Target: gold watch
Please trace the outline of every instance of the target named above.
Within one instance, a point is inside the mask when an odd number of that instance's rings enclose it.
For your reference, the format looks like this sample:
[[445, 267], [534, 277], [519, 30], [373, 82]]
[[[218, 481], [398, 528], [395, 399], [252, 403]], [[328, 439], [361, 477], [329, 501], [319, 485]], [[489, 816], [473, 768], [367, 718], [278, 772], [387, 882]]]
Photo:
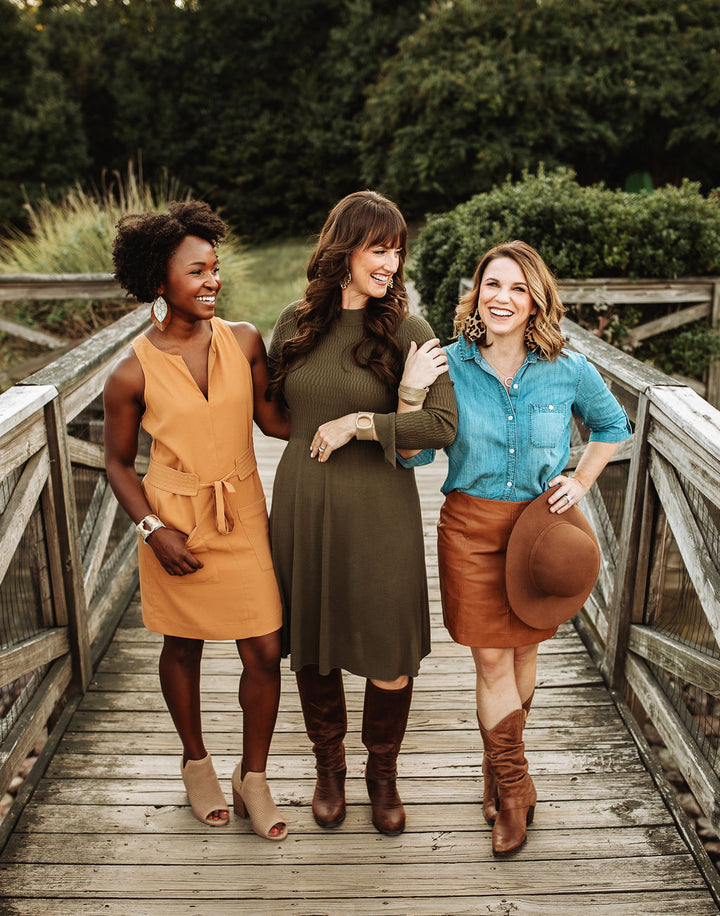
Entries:
[[359, 440], [373, 440], [374, 424], [374, 413], [362, 412], [357, 412], [355, 420], [356, 438]]

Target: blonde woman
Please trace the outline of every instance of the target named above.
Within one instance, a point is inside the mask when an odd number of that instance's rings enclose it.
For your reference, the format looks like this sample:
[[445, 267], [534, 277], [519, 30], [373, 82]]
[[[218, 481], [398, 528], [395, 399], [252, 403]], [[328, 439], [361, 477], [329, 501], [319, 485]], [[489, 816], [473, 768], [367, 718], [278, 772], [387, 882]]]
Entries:
[[[444, 622], [454, 640], [471, 648], [475, 663], [478, 719], [484, 746], [484, 816], [493, 825], [492, 844], [494, 855], [511, 854], [527, 840], [526, 828], [532, 819], [537, 798], [524, 753], [523, 729], [535, 688], [538, 644], [555, 634], [556, 625], [529, 626], [509, 600], [506, 585], [506, 549], [512, 532], [526, 507], [539, 498], [544, 501], [540, 525], [566, 514], [575, 529], [585, 521], [574, 507], [581, 501], [629, 431], [628, 419], [596, 370], [582, 355], [565, 350], [560, 324], [564, 311], [554, 279], [540, 255], [523, 241], [513, 241], [488, 250], [475, 271], [472, 290], [460, 301], [455, 318], [457, 341], [446, 349], [458, 406], [458, 433], [447, 452], [450, 466], [442, 490], [446, 497], [438, 527], [438, 552]], [[569, 457], [571, 414], [576, 413], [591, 431], [589, 442], [573, 475], [563, 473]], [[430, 463], [434, 452], [427, 450], [400, 459], [407, 467]]]

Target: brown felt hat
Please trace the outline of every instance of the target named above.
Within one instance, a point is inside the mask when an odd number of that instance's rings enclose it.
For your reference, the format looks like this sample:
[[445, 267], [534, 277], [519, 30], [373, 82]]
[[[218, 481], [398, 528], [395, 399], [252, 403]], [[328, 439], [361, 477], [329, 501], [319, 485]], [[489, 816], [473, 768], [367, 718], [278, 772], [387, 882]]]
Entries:
[[516, 615], [529, 626], [540, 629], [550, 628], [568, 620], [580, 610], [594, 587], [600, 568], [600, 550], [592, 528], [578, 507], [572, 506], [560, 515], [549, 512], [548, 492], [544, 492], [523, 510], [510, 535], [506, 555], [506, 588], [510, 606]]

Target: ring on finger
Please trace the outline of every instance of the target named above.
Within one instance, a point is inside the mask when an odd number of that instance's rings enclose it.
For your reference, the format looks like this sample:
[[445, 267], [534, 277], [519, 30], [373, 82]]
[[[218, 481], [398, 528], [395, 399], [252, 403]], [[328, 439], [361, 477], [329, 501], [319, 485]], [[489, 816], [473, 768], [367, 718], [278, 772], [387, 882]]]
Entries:
[[572, 498], [569, 494], [565, 494], [565, 498], [568, 504], [571, 504], [572, 502]]
[[326, 446], [324, 445], [322, 445], [318, 447], [318, 451], [320, 452], [324, 452], [326, 450]]

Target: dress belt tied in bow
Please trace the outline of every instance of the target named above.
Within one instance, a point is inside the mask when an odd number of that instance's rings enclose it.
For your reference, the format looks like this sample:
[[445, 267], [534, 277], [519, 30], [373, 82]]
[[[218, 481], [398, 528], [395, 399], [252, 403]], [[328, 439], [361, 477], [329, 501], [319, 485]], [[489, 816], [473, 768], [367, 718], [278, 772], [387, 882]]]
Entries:
[[196, 496], [201, 489], [212, 488], [215, 506], [216, 524], [217, 531], [224, 535], [228, 534], [234, 529], [234, 519], [225, 502], [225, 492], [235, 493], [235, 487], [228, 481], [235, 476], [241, 480], [249, 476], [257, 468], [254, 452], [251, 447], [244, 455], [235, 459], [235, 464], [231, 471], [223, 477], [210, 482], [201, 482], [198, 475], [194, 473], [180, 471], [160, 464], [151, 460], [145, 480], [154, 487], [179, 495]]
[[[228, 482], [227, 477], [235, 475], [234, 468], [230, 475], [224, 478], [214, 481], [206, 486], [213, 486], [216, 515], [216, 526], [219, 533], [224, 534], [228, 534], [234, 529], [234, 521], [232, 517], [226, 510], [224, 496], [225, 489], [232, 493], [235, 493], [235, 488]], [[201, 487], [206, 485], [200, 484]]]

